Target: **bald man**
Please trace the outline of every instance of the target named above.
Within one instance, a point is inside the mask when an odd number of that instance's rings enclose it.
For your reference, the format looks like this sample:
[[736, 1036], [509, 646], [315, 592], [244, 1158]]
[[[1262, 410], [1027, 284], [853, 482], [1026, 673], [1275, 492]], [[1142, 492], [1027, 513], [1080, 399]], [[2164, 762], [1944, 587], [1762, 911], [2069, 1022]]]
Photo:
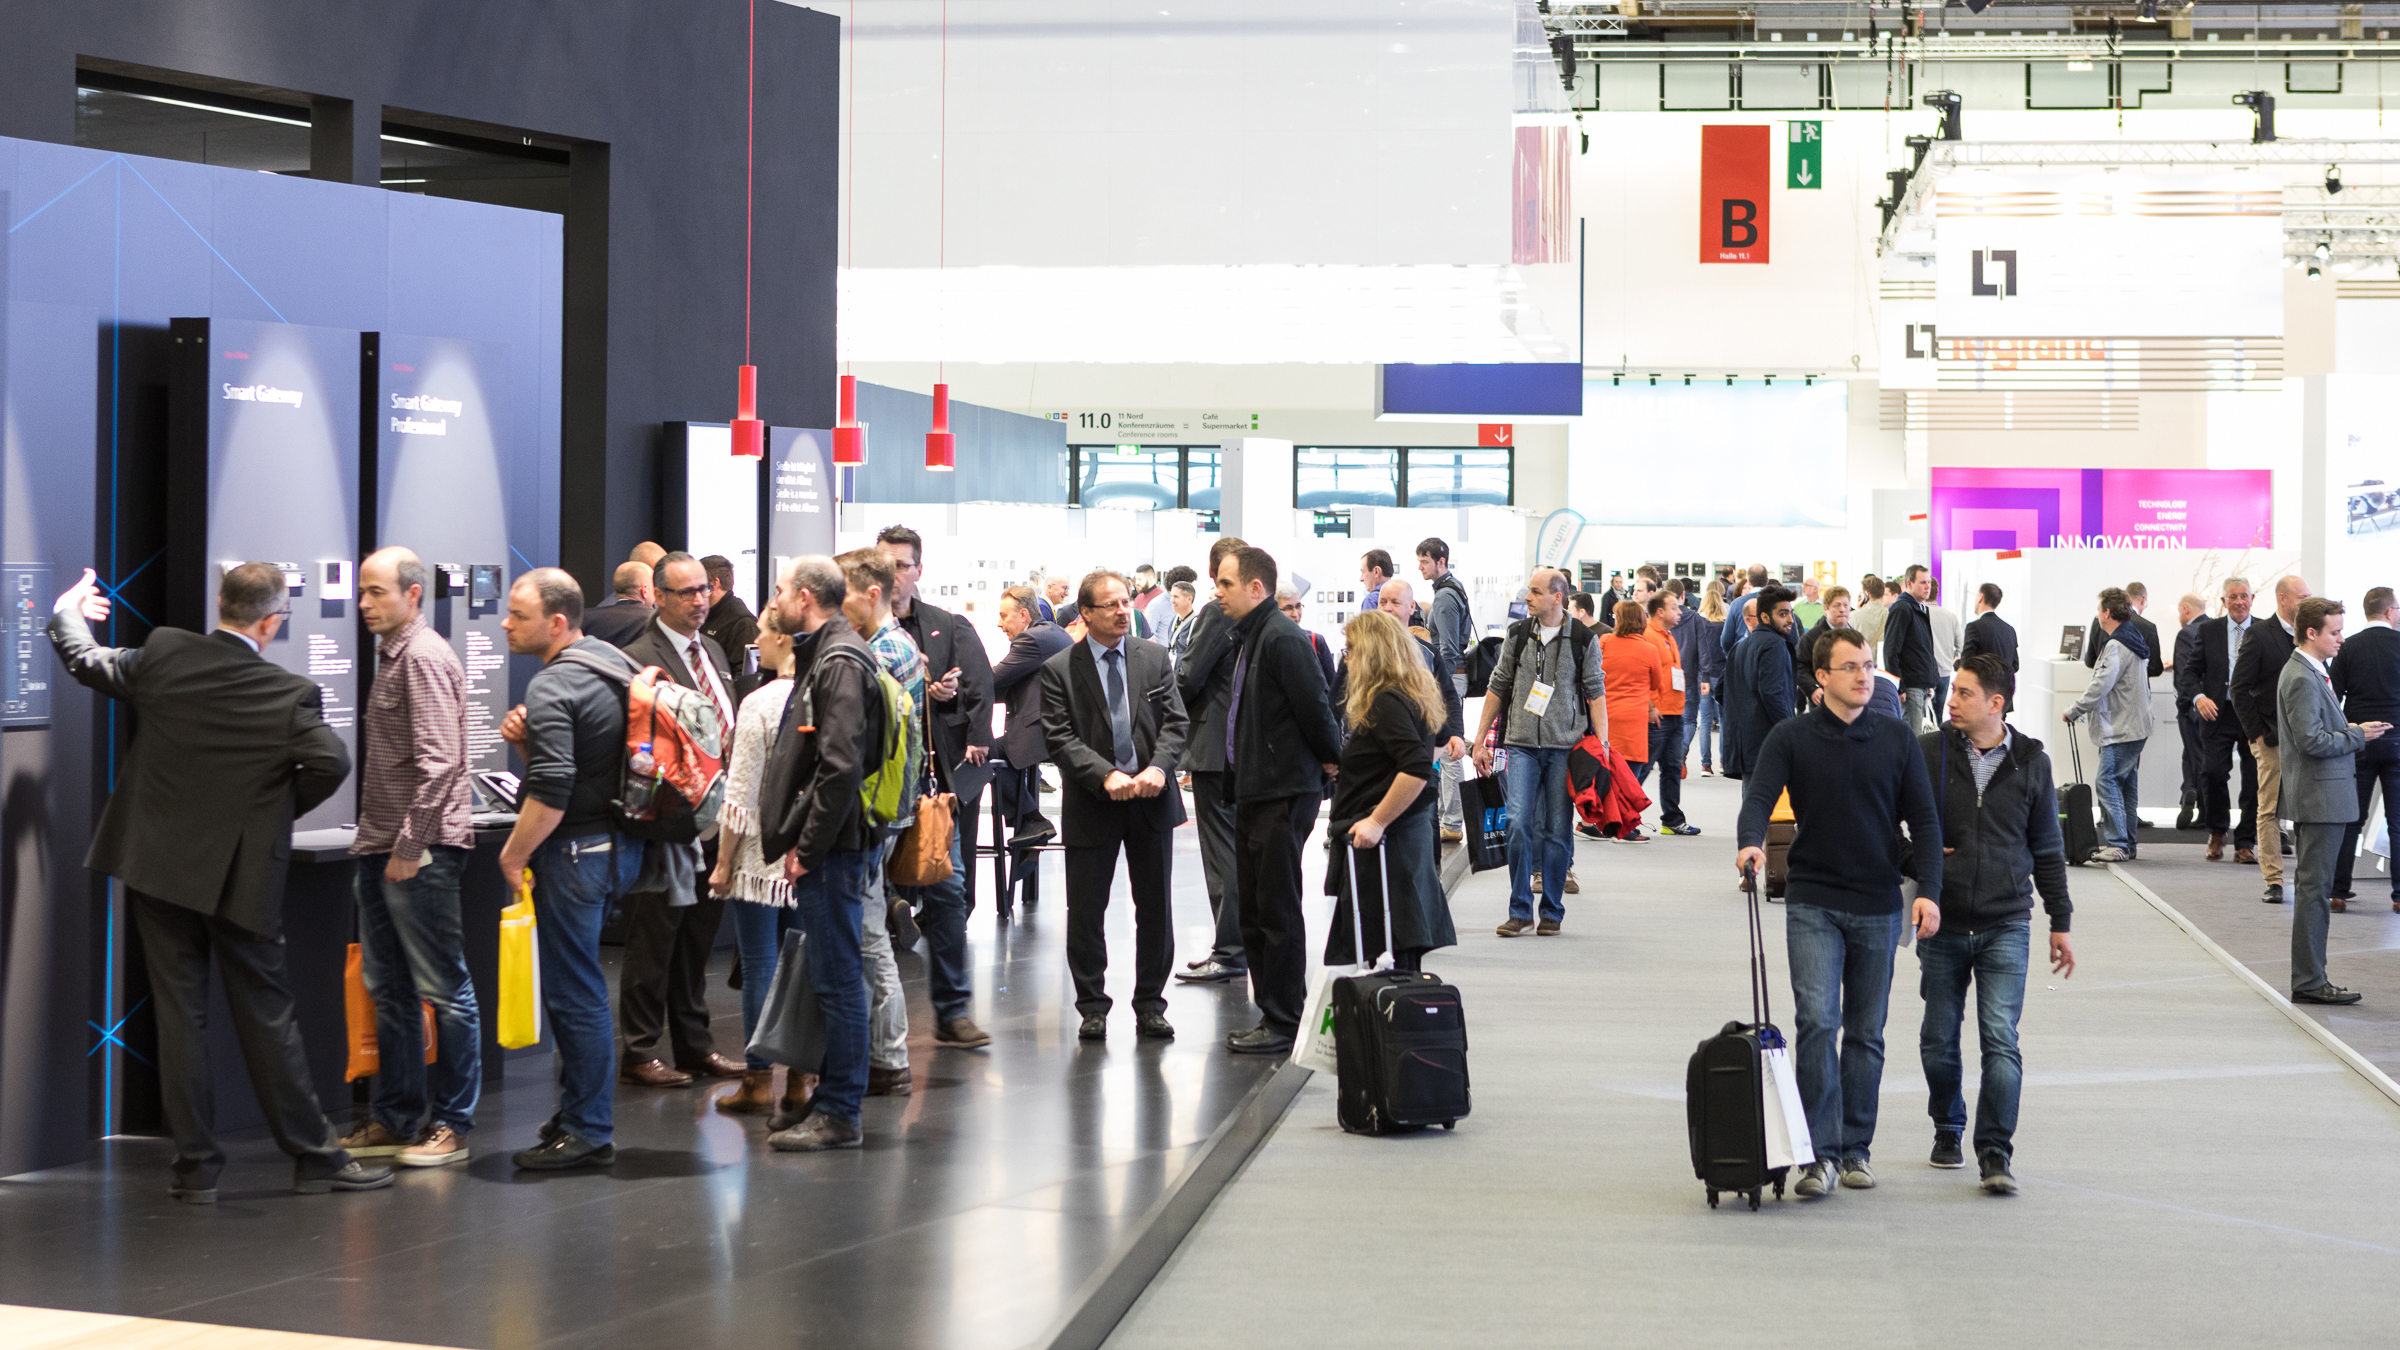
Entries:
[[2311, 595], [2306, 581], [2295, 575], [2278, 579], [2274, 591], [2276, 614], [2271, 622], [2252, 624], [2234, 666], [2230, 692], [2236, 713], [2257, 765], [2257, 857], [2264, 884], [2262, 900], [2273, 905], [2285, 902], [2281, 823], [2278, 817], [2281, 781], [2277, 718], [2277, 683], [2297, 644], [2296, 618], [2300, 602]]
[[642, 561], [630, 561], [618, 566], [613, 577], [614, 597], [608, 603], [586, 611], [584, 625], [585, 634], [621, 648], [647, 629], [655, 613], [653, 572], [650, 564]]
[[669, 551], [656, 542], [645, 540], [635, 546], [629, 555], [629, 561], [641, 563], [645, 568], [655, 569], [660, 558]]

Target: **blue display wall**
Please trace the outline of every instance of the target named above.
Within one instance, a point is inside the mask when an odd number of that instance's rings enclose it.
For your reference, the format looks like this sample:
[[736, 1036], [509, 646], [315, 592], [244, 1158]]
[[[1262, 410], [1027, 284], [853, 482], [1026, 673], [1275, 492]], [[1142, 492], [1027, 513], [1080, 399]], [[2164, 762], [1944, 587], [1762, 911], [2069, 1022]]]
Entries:
[[[401, 335], [429, 360], [473, 349], [506, 354], [475, 363], [489, 405], [511, 411], [490, 425], [493, 464], [456, 477], [464, 515], [495, 516], [487, 494], [505, 487], [506, 559], [491, 540], [440, 541], [428, 562], [506, 562], [510, 571], [558, 560], [562, 220], [556, 216], [324, 182], [0, 139], [0, 214], [7, 221], [0, 292], [0, 555], [13, 602], [22, 588], [45, 615], [50, 598], [89, 565], [119, 602], [103, 640], [132, 646], [167, 613], [164, 556], [173, 506], [165, 487], [171, 319], [185, 318]], [[38, 646], [10, 683], [45, 685], [0, 736], [0, 880], [0, 1176], [79, 1157], [99, 1133], [142, 1124], [145, 1041], [138, 977], [118, 961], [120, 900], [79, 865], [129, 724], [121, 707], [54, 680], [46, 648]], [[237, 494], [270, 526], [277, 510], [306, 510], [287, 484], [321, 479], [329, 466], [265, 464], [247, 479], [212, 484], [212, 494]], [[363, 531], [405, 545], [403, 518], [431, 513], [439, 485], [386, 460], [387, 513]], [[397, 382], [370, 377], [363, 390], [388, 400]]]

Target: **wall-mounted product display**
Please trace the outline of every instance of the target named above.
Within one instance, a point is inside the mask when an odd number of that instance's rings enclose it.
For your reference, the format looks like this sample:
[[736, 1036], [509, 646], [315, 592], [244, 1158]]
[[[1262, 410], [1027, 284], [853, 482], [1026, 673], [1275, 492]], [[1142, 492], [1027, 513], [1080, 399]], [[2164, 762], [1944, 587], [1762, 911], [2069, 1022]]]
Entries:
[[[540, 465], [535, 411], [520, 394], [517, 353], [507, 344], [396, 334], [366, 334], [361, 338], [362, 366], [375, 374], [365, 414], [373, 456], [372, 546], [401, 546], [414, 551], [430, 572], [425, 619], [451, 643], [465, 669], [470, 770], [507, 769], [509, 751], [499, 735], [499, 724], [513, 703], [501, 579], [522, 521], [535, 511]], [[372, 646], [361, 654], [372, 675]]]
[[734, 592], [755, 614], [766, 592], [761, 582], [760, 520], [765, 508], [760, 482], [765, 471], [759, 459], [733, 456], [731, 427], [720, 423], [680, 422], [667, 424], [661, 448], [660, 489], [662, 543], [689, 551], [697, 557], [724, 556], [734, 563]]
[[762, 594], [769, 594], [784, 562], [796, 556], [835, 553], [837, 525], [831, 479], [831, 431], [770, 427], [765, 472], [767, 476], [766, 567], [762, 579]]
[[[169, 392], [168, 597], [166, 622], [202, 630], [213, 626], [216, 590], [225, 569], [249, 561], [278, 561], [289, 585], [289, 612], [266, 657], [319, 685], [324, 719], [355, 757], [359, 635], [347, 568], [359, 555], [359, 335], [352, 331], [226, 319], [180, 318], [171, 322], [174, 372]], [[296, 823], [303, 830], [348, 824], [354, 817], [354, 781]]]
[[0, 726], [43, 726], [49, 724], [51, 684], [54, 664], [45, 630], [52, 596], [50, 567], [41, 564], [13, 565], [0, 566], [0, 604], [5, 604], [5, 622], [0, 632], [7, 648], [0, 655]]
[[[1594, 380], [1584, 386], [1587, 415], [1569, 428], [1569, 501], [1595, 523], [1688, 526], [1785, 526], [1843, 528], [1849, 526], [1848, 389], [1845, 383], [1635, 384]], [[1674, 465], [1703, 469], [1697, 478], [1673, 470]]]
[[1936, 570], [1945, 551], [1961, 549], [2261, 549], [2274, 547], [2272, 470], [1934, 468], [1931, 472], [1929, 535]]
[[[2394, 415], [2400, 412], [2400, 380], [2388, 376], [2338, 375], [2327, 377], [2324, 457], [2324, 574], [2321, 593], [2356, 605], [2366, 589], [2377, 586], [2400, 586], [2400, 438], [2392, 433]], [[2354, 608], [2350, 622], [2353, 630], [2364, 621]]]

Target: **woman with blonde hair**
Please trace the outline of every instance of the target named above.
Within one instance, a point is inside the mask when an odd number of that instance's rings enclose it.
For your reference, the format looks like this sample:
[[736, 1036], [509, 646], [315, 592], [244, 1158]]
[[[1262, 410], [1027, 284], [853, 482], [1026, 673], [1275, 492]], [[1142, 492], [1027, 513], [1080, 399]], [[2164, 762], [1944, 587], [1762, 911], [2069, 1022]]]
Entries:
[[1714, 776], [1714, 732], [1722, 719], [1720, 688], [1727, 663], [1722, 631], [1728, 612], [1723, 579], [1709, 581], [1703, 592], [1700, 608], [1702, 622], [1698, 627], [1696, 637], [1699, 682], [1695, 734], [1702, 762], [1702, 776]]
[[[739, 707], [721, 812], [718, 859], [708, 881], [713, 894], [743, 902], [730, 906], [742, 978], [741, 1003], [745, 1041], [754, 1032], [775, 972], [785, 931], [799, 927], [799, 912], [779, 858], [772, 865], [763, 857], [758, 807], [765, 766], [794, 684], [788, 677], [796, 646], [773, 603], [762, 607], [754, 647], [764, 683], [742, 700]], [[779, 1110], [771, 1092], [773, 1064], [749, 1055], [739, 1090], [716, 1101], [717, 1109], [737, 1114], [776, 1114], [777, 1120], [805, 1109], [813, 1076], [792, 1068]]]
[[[1371, 611], [1352, 618], [1343, 628], [1347, 649], [1347, 679], [1342, 714], [1349, 733], [1337, 775], [1328, 833], [1351, 847], [1332, 849], [1327, 891], [1339, 897], [1325, 953], [1327, 964], [1348, 964], [1364, 958], [1354, 950], [1350, 905], [1357, 903], [1369, 953], [1389, 948], [1399, 969], [1420, 970], [1424, 951], [1456, 944], [1456, 933], [1439, 880], [1433, 796], [1424, 790], [1438, 773], [1435, 733], [1447, 716], [1445, 701], [1415, 642], [1390, 613]], [[1384, 888], [1388, 878], [1393, 934], [1384, 933]]]

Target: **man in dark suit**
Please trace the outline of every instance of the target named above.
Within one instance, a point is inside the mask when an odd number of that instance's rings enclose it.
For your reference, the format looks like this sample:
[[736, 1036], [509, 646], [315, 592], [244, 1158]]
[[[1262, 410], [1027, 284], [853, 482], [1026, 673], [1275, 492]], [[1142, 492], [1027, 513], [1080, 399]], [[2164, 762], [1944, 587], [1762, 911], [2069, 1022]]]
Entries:
[[1759, 593], [1755, 607], [1763, 619], [1729, 658], [1727, 677], [1728, 699], [1725, 710], [1729, 746], [1739, 747], [1725, 752], [1724, 769], [1727, 777], [1746, 778], [1773, 727], [1795, 714], [1794, 669], [1788, 637], [1797, 620], [1792, 613], [1795, 594], [1779, 584], [1771, 584]]
[[992, 672], [996, 699], [1010, 710], [1000, 746], [1005, 763], [995, 771], [995, 791], [1002, 793], [1002, 816], [1014, 824], [1011, 846], [1020, 850], [1035, 848], [1053, 838], [1057, 832], [1039, 810], [1038, 766], [1048, 759], [1038, 675], [1042, 665], [1072, 644], [1064, 631], [1040, 616], [1038, 592], [1027, 583], [1004, 590], [999, 605], [999, 627], [1011, 638], [1011, 647]]
[[741, 597], [733, 592], [734, 564], [724, 555], [710, 555], [701, 560], [709, 582], [711, 600], [700, 630], [718, 645], [733, 672], [734, 701], [737, 705], [759, 682], [745, 669], [749, 664], [748, 652], [760, 628], [755, 615]]
[[1103, 921], [1122, 848], [1135, 909], [1137, 951], [1133, 1006], [1140, 1038], [1173, 1039], [1163, 992], [1173, 961], [1171, 886], [1173, 831], [1185, 818], [1180, 794], [1173, 781], [1186, 741], [1188, 722], [1166, 652], [1154, 642], [1132, 636], [1130, 589], [1121, 574], [1097, 570], [1083, 579], [1076, 599], [1087, 628], [1086, 638], [1045, 662], [1039, 675], [1048, 755], [1060, 768], [1068, 902], [1068, 959], [1084, 1041], [1104, 1041], [1110, 1000], [1104, 989], [1107, 958]]
[[1338, 766], [1342, 745], [1326, 682], [1306, 633], [1276, 608], [1277, 563], [1265, 550], [1244, 546], [1222, 559], [1216, 575], [1218, 602], [1233, 621], [1234, 650], [1217, 658], [1235, 666], [1228, 701], [1226, 752], [1236, 810], [1236, 891], [1259, 1026], [1227, 1038], [1235, 1053], [1288, 1054], [1305, 1002], [1306, 932], [1302, 911], [1304, 843], [1314, 826], [1327, 775]]
[[2203, 616], [2206, 602], [2196, 593], [2183, 596], [2177, 604], [2179, 627], [2174, 643], [2173, 685], [2176, 696], [2177, 723], [2182, 747], [2182, 789], [2176, 826], [2177, 830], [2191, 829], [2198, 816], [2204, 758], [2202, 731], [2204, 725], [2194, 707], [2201, 661]]
[[[1176, 977], [1194, 983], [1224, 982], [1244, 977], [1250, 968], [1242, 941], [1241, 913], [1236, 884], [1235, 810], [1227, 752], [1226, 717], [1235, 664], [1233, 622], [1214, 598], [1196, 608], [1177, 671], [1180, 692], [1191, 722], [1190, 742], [1183, 761], [1189, 775], [1202, 867], [1216, 928], [1214, 949]], [[1246, 545], [1239, 537], [1222, 536], [1210, 547], [1210, 588], [1224, 559]]]
[[[2371, 722], [2400, 723], [2400, 632], [2393, 628], [2395, 596], [2391, 586], [2367, 590], [2363, 600], [2364, 624], [2346, 636], [2338, 655], [2330, 663], [2330, 676], [2348, 721], [2362, 725]], [[2353, 898], [2352, 883], [2358, 837], [2374, 788], [2380, 782], [2386, 823], [2392, 838], [2400, 841], [2400, 739], [2387, 735], [2369, 741], [2356, 757], [2355, 778], [2360, 821], [2348, 826], [2336, 851], [2332, 899], [2341, 904]], [[2400, 912], [2400, 867], [2392, 875], [2392, 901], [2395, 912]]]
[[1979, 654], [1989, 653], [1999, 658], [2013, 675], [2021, 670], [2017, 632], [1996, 613], [2003, 597], [2002, 587], [1986, 582], [1979, 587], [1975, 606], [1976, 617], [1965, 626], [1960, 660]]
[[350, 771], [346, 750], [322, 718], [319, 686], [262, 658], [290, 609], [285, 576], [274, 564], [248, 563], [228, 570], [219, 586], [217, 630], [206, 635], [159, 627], [141, 648], [100, 647], [86, 624], [107, 619], [111, 607], [90, 570], [57, 600], [48, 631], [62, 666], [82, 685], [131, 705], [139, 723], [85, 859], [87, 869], [121, 881], [141, 944], [155, 1004], [163, 1108], [178, 1150], [169, 1194], [188, 1203], [213, 1203], [224, 1156], [214, 1139], [206, 1031], [211, 951], [256, 1095], [279, 1146], [295, 1159], [294, 1190], [303, 1195], [390, 1185], [391, 1169], [355, 1160], [342, 1149], [315, 1096], [287, 981], [281, 923], [292, 822], [332, 796]]
[[[1882, 665], [1899, 679], [1903, 691], [1905, 717], [1912, 735], [1935, 729], [1941, 718], [1934, 708], [1936, 688], [1942, 683], [1942, 673], [1935, 658], [1928, 609], [1932, 586], [1930, 571], [1922, 565], [1913, 565], [1906, 570], [1901, 591], [1893, 600], [1886, 619]], [[1766, 616], [1762, 608], [1762, 628]]]
[[2285, 898], [2280, 802], [2281, 770], [2278, 732], [2277, 684], [2297, 642], [2295, 623], [2298, 607], [2310, 594], [2306, 581], [2295, 575], [2278, 578], [2275, 589], [2276, 615], [2253, 625], [2235, 663], [2230, 687], [2234, 708], [2257, 765], [2258, 837], [2257, 859], [2265, 886], [2262, 901], [2281, 904]]
[[617, 568], [613, 576], [614, 597], [607, 603], [587, 610], [584, 617], [584, 634], [620, 648], [649, 628], [656, 613], [653, 586], [653, 572], [648, 564], [638, 561], [628, 561]]
[[2295, 606], [2295, 649], [2278, 673], [2274, 691], [2279, 764], [2286, 772], [2279, 796], [2280, 809], [2290, 815], [2296, 837], [2290, 989], [2293, 1003], [2343, 1005], [2359, 1003], [2361, 995], [2331, 983], [2325, 970], [2330, 888], [2339, 840], [2361, 817], [2356, 792], [2356, 756], [2392, 729], [2389, 721], [2349, 722], [2333, 687], [2328, 667], [2343, 647], [2344, 606], [2336, 601], [2308, 597]]
[[920, 592], [923, 561], [922, 536], [906, 526], [884, 528], [877, 538], [899, 565], [891, 607], [897, 623], [917, 646], [925, 663], [929, 754], [940, 790], [954, 794], [957, 804], [951, 836], [951, 876], [930, 887], [893, 886], [895, 932], [911, 905], [923, 905], [918, 922], [926, 941], [935, 1044], [969, 1049], [988, 1045], [991, 1038], [966, 1015], [972, 992], [965, 930], [973, 899], [964, 858], [973, 853], [977, 806], [990, 779], [991, 715], [994, 681], [982, 640], [963, 618], [924, 600]]
[[2222, 589], [2225, 614], [2201, 621], [2193, 680], [2193, 709], [2201, 721], [2202, 761], [2200, 780], [2201, 817], [2209, 832], [2206, 859], [2220, 861], [2232, 821], [2228, 774], [2239, 756], [2241, 821], [2233, 833], [2237, 862], [2254, 863], [2257, 837], [2258, 794], [2256, 761], [2232, 704], [2231, 687], [2238, 655], [2255, 621], [2252, 611], [2253, 593], [2247, 578], [2229, 577]]
[[[722, 921], [724, 899], [711, 895], [704, 881], [714, 864], [714, 836], [695, 845], [651, 844], [650, 855], [684, 853], [664, 865], [646, 864], [644, 878], [650, 889], [637, 889], [625, 899], [625, 945], [619, 988], [620, 1082], [649, 1087], [686, 1087], [698, 1074], [721, 1078], [740, 1078], [744, 1064], [715, 1050], [705, 994], [708, 960]], [[655, 568], [658, 613], [650, 626], [620, 648], [638, 665], [658, 667], [672, 683], [706, 692], [717, 706], [722, 728], [734, 727], [736, 702], [726, 653], [702, 630], [713, 592], [703, 564], [686, 551], [663, 554]], [[655, 1054], [663, 1032], [670, 1033], [674, 1064], [664, 1062]]]

